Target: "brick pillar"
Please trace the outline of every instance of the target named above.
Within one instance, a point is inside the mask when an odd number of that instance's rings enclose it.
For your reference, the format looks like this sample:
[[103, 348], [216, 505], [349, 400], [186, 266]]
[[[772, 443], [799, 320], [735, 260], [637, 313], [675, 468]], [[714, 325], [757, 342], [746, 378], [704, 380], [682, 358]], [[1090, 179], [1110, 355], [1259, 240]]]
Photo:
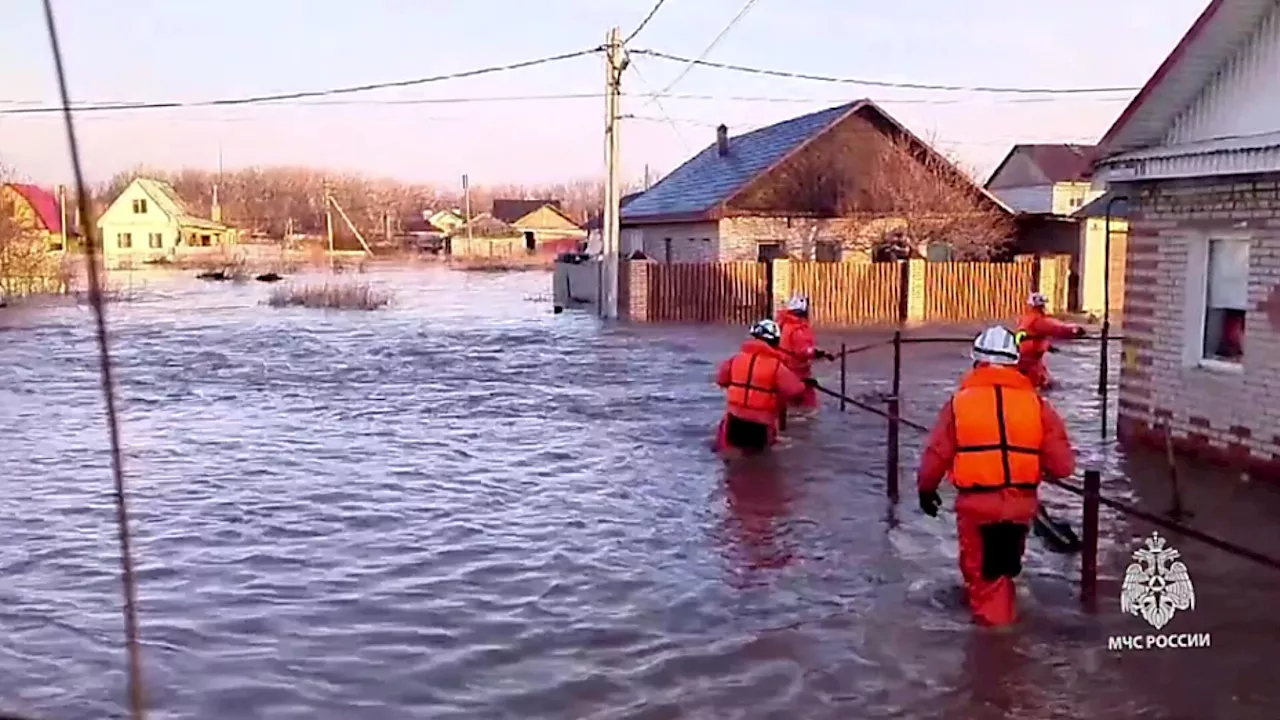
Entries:
[[627, 319], [636, 322], [645, 322], [649, 321], [648, 299], [649, 295], [649, 260], [629, 260], [622, 263], [622, 271], [626, 273], [625, 283], [627, 304], [624, 309]]
[[770, 291], [773, 301], [772, 308], [778, 308], [784, 307], [786, 302], [790, 299], [791, 291], [791, 259], [786, 259], [773, 259], [772, 285]]
[[926, 318], [926, 274], [928, 270], [927, 260], [914, 258], [907, 261], [906, 286], [903, 290], [906, 294], [906, 313], [905, 322], [910, 323], [923, 323]]

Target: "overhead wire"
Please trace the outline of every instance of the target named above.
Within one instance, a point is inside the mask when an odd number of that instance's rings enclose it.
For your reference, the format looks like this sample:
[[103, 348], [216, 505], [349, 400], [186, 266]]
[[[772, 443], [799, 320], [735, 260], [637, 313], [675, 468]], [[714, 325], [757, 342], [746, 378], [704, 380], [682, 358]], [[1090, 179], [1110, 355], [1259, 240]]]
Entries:
[[840, 84], [862, 85], [872, 87], [941, 91], [1008, 94], [1086, 94], [1116, 92], [1135, 92], [1140, 88], [1133, 86], [1085, 87], [1071, 88], [992, 86], [977, 85], [973, 86], [888, 81], [859, 78], [846, 78], [777, 70], [710, 61], [701, 58], [690, 58], [660, 51], [645, 49], [634, 49], [630, 53], [663, 59], [674, 62], [684, 63], [689, 66], [699, 66], [751, 74], [791, 79]]
[[[585, 56], [599, 52], [602, 48], [596, 47], [590, 49], [510, 63], [418, 78], [308, 91], [302, 91], [197, 101], [136, 102], [106, 103], [70, 108], [68, 112], [143, 110], [191, 107], [218, 107], [272, 103], [366, 92], [388, 89], [411, 87], [457, 79], [467, 78], [527, 68]], [[33, 114], [60, 111], [55, 108], [40, 107], [36, 108], [14, 108], [2, 110], [0, 114], [10, 115]]]
[[42, 0], [49, 40], [54, 61], [76, 191], [77, 205], [85, 240], [89, 297], [95, 323], [99, 371], [107, 421], [123, 591], [125, 633], [128, 667], [127, 683], [130, 709], [134, 720], [145, 720], [146, 714], [143, 689], [137, 613], [137, 590], [131, 544], [130, 521], [123, 466], [119, 423], [100, 272], [100, 260], [93, 235], [92, 211], [77, 140], [66, 74], [51, 0]]
[[639, 24], [631, 33], [627, 35], [623, 41], [623, 45], [629, 44], [647, 25], [654, 17], [667, 0], [657, 0], [648, 13]]
[[714, 49], [747, 14], [759, 0], [748, 0], [742, 8], [702, 51], [696, 60], [689, 60], [683, 70], [670, 82], [663, 89], [660, 94], [668, 93], [681, 81], [685, 78], [694, 67], [704, 62], [706, 58]]
[[[692, 153], [692, 148], [677, 124], [670, 116], [661, 102], [657, 93], [652, 93], [652, 101], [670, 126], [687, 153]], [[631, 63], [630, 67], [635, 71], [637, 77], [644, 85], [649, 86], [643, 75], [636, 63]]]

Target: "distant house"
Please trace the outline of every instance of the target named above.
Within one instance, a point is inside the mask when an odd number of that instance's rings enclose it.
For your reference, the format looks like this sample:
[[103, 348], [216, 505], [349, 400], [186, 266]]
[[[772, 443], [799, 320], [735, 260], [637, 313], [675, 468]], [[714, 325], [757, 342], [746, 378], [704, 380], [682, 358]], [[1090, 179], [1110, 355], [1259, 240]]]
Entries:
[[524, 233], [489, 213], [482, 213], [472, 218], [470, 223], [454, 230], [450, 235], [447, 242], [449, 256], [460, 258], [505, 258], [527, 256], [536, 252], [527, 246]]
[[1130, 227], [1125, 259], [1128, 278], [1124, 306], [1124, 353], [1120, 379], [1118, 431], [1123, 441], [1161, 444], [1167, 428], [1176, 447], [1221, 464], [1272, 479], [1280, 478], [1280, 352], [1280, 156], [1280, 6], [1273, 0], [1213, 0], [1100, 141], [1094, 181], [1114, 197], [1126, 199]]
[[[717, 129], [717, 140], [632, 201], [621, 212], [623, 254], [641, 250], [651, 259], [667, 262], [753, 261], [776, 257], [833, 261], [898, 256], [900, 252], [923, 254], [949, 246], [937, 241], [906, 248], [922, 235], [955, 241], [974, 237], [981, 222], [1003, 242], [1012, 236], [1011, 210], [869, 100], [861, 100], [792, 119], [733, 138], [723, 124]], [[902, 197], [911, 176], [928, 178], [931, 188], [916, 182], [917, 198]], [[903, 206], [914, 203], [917, 217], [907, 218]]]
[[529, 252], [553, 254], [578, 250], [586, 242], [587, 232], [564, 212], [560, 201], [541, 199], [494, 199], [490, 214], [493, 218], [506, 224], [518, 231], [525, 238], [526, 248]]
[[222, 223], [196, 216], [168, 183], [148, 178], [137, 178], [126, 187], [99, 218], [98, 224], [104, 256], [108, 267], [124, 267], [142, 263], [177, 259], [185, 256], [216, 253], [233, 242], [232, 229]]
[[436, 231], [443, 233], [449, 233], [464, 225], [467, 222], [465, 216], [457, 210], [446, 209], [435, 211], [424, 211], [423, 218], [428, 226]]
[[[1103, 302], [1104, 221], [1082, 214], [1084, 207], [1102, 193], [1092, 189], [1090, 172], [1095, 146], [1068, 144], [1020, 144], [1014, 146], [993, 172], [984, 187], [1016, 212], [1017, 235], [1013, 252], [1036, 255], [1065, 254], [1072, 258], [1068, 305], [1070, 309], [1101, 315]], [[1111, 223], [1113, 261], [1123, 256], [1123, 235], [1126, 229], [1122, 221]], [[1123, 289], [1123, 272], [1112, 274], [1114, 306], [1118, 308]]]
[[7, 219], [25, 232], [39, 238], [49, 250], [63, 250], [63, 230], [65, 221], [68, 238], [77, 235], [74, 228], [75, 210], [66, 207], [54, 192], [31, 184], [10, 183], [0, 186], [0, 206], [11, 216]]

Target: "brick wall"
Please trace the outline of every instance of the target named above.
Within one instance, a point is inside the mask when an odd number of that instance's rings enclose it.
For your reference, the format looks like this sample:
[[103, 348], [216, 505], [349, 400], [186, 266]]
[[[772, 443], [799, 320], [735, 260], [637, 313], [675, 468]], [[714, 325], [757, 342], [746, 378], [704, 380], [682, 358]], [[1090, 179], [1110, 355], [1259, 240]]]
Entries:
[[[1126, 187], [1133, 210], [1127, 247], [1124, 343], [1120, 385], [1118, 432], [1125, 443], [1162, 446], [1165, 426], [1173, 437], [1175, 447], [1183, 452], [1274, 479], [1280, 476], [1280, 328], [1274, 327], [1262, 309], [1273, 296], [1280, 280], [1280, 202], [1275, 175], [1238, 181], [1171, 181]], [[1192, 264], [1200, 257], [1200, 247], [1215, 231], [1247, 236], [1250, 241], [1249, 307], [1246, 322], [1245, 349], [1241, 373], [1231, 373], [1200, 367], [1185, 350], [1188, 324], [1197, 322], [1187, 311], [1190, 302], [1199, 302], [1199, 282], [1191, 282]]]
[[660, 262], [666, 261], [666, 240], [670, 240], [671, 262], [711, 262], [716, 260], [719, 252], [719, 232], [717, 223], [713, 222], [698, 223], [678, 223], [629, 226], [621, 231], [625, 237], [624, 252], [640, 249], [651, 259]]
[[[719, 259], [723, 261], [755, 261], [758, 257], [758, 246], [763, 243], [784, 242], [788, 257], [797, 260], [812, 260], [818, 241], [839, 242], [844, 248], [843, 259], [870, 261], [870, 255], [865, 249], [853, 250], [855, 243], [847, 238], [853, 237], [853, 221], [836, 219], [787, 218], [777, 217], [735, 217], [722, 219], [719, 224]], [[872, 222], [862, 229], [868, 238], [879, 239], [884, 229]], [[871, 244], [869, 239], [864, 248]]]

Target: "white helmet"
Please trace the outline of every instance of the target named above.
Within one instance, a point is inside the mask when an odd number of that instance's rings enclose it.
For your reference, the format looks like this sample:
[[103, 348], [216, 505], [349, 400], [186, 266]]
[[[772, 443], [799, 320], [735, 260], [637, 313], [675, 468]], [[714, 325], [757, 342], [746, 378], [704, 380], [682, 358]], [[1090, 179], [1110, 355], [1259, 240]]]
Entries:
[[804, 315], [809, 313], [810, 305], [809, 298], [804, 295], [793, 295], [787, 303], [786, 309], [791, 312]]
[[1017, 365], [1019, 358], [1019, 354], [1015, 335], [1003, 326], [993, 326], [983, 331], [974, 341], [971, 356], [975, 361], [997, 365]]
[[770, 319], [763, 319], [754, 324], [749, 332], [751, 336], [772, 345], [779, 343], [781, 339], [781, 331], [776, 322]]
[[1032, 292], [1028, 298], [1028, 305], [1033, 307], [1042, 308], [1047, 305], [1047, 299], [1045, 295], [1039, 292]]

